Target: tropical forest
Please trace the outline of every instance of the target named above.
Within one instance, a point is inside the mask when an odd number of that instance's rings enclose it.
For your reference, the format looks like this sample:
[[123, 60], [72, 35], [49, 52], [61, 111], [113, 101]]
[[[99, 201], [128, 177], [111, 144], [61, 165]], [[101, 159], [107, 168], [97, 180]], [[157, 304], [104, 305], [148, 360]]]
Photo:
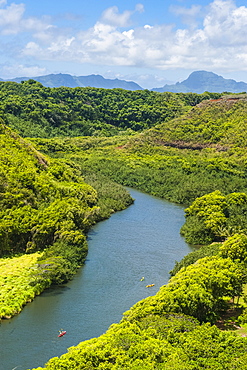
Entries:
[[120, 321], [111, 325], [105, 333], [71, 347], [61, 356], [54, 357], [36, 370], [104, 370], [198, 370], [202, 369], [221, 370], [247, 370], [247, 109], [247, 93], [180, 93], [82, 87], [46, 87], [32, 79], [22, 82], [0, 82], [0, 267], [0, 318], [3, 323], [22, 313], [24, 307], [51, 287], [64, 284], [72, 280], [87, 258], [88, 250], [87, 235], [92, 226], [131, 206], [134, 200], [127, 191], [129, 187], [184, 207], [184, 221], [180, 234], [191, 247], [191, 252], [173, 266], [168, 283], [164, 282], [157, 293], [138, 301], [123, 314]]

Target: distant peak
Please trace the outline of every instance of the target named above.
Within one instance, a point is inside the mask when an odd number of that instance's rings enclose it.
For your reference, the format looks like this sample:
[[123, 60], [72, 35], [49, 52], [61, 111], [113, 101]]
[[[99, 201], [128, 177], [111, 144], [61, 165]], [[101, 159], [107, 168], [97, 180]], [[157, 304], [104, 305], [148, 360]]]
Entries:
[[17, 78], [9, 80], [7, 81], [13, 81], [19, 83], [23, 80], [27, 80], [32, 79], [41, 83], [46, 87], [58, 87], [62, 86], [69, 87], [84, 87], [86, 86], [98, 88], [104, 88], [109, 89], [116, 88], [120, 88], [128, 90], [142, 90], [142, 87], [136, 83], [131, 81], [119, 80], [118, 78], [114, 79], [107, 79], [102, 76], [98, 74], [93, 74], [86, 76], [73, 76], [69, 74], [60, 73], [56, 74], [51, 74], [42, 76]]
[[198, 76], [218, 76], [218, 75], [212, 72], [209, 72], [204, 70], [200, 70], [198, 71], [194, 71], [190, 74], [188, 78], [191, 76], [197, 75]]
[[187, 79], [181, 82], [177, 82], [176, 84], [172, 85], [166, 85], [162, 88], [153, 89], [154, 91], [165, 92], [163, 91], [180, 92], [185, 92], [183, 93], [189, 92], [202, 93], [206, 91], [211, 92], [218, 92], [220, 93], [226, 91], [234, 93], [245, 92], [247, 91], [247, 84], [243, 82], [237, 82], [232, 79], [226, 79], [219, 75], [215, 73], [202, 70], [198, 70], [200, 71], [195, 71], [191, 73]]

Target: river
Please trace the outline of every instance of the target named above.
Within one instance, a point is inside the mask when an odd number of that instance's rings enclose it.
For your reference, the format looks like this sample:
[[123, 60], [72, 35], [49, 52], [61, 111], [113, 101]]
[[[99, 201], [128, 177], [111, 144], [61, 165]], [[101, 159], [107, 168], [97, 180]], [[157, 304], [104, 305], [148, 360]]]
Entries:
[[[128, 189], [135, 201], [128, 209], [114, 214], [109, 219], [99, 223], [92, 228], [88, 235], [89, 251], [85, 265], [80, 269], [72, 281], [65, 285], [47, 290], [31, 303], [26, 305], [21, 314], [9, 320], [2, 321], [0, 328], [0, 370], [24, 370], [44, 365], [51, 357], [58, 356], [66, 352], [69, 347], [87, 339], [98, 336], [105, 332], [112, 323], [117, 322], [121, 319], [122, 313], [138, 301], [157, 292], [160, 286], [166, 284], [169, 278], [169, 271], [173, 268], [175, 260], [179, 261], [185, 255], [192, 251], [180, 235], [179, 231], [184, 221], [184, 212], [182, 207], [132, 189]], [[57, 337], [59, 329], [67, 330], [67, 334], [61, 338]], [[145, 288], [149, 284], [156, 284], [151, 288]]]

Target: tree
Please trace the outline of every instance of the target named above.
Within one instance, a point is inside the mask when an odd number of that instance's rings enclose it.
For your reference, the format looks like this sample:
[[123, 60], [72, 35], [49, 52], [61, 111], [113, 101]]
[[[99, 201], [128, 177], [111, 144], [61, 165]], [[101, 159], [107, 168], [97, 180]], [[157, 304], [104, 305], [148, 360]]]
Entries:
[[220, 247], [220, 255], [223, 257], [228, 258], [228, 257], [237, 262], [242, 262], [247, 263], [247, 236], [244, 234], [234, 234], [234, 235], [228, 238]]

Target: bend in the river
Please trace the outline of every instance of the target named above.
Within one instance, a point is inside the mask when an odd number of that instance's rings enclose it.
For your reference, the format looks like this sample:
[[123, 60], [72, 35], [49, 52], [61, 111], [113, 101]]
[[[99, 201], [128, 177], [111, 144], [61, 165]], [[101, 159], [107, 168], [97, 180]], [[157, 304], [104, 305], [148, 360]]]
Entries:
[[[73, 280], [66, 285], [48, 290], [25, 307], [21, 314], [8, 321], [1, 322], [0, 331], [1, 344], [0, 349], [0, 370], [23, 370], [44, 365], [51, 357], [58, 356], [66, 352], [67, 348], [87, 339], [98, 336], [105, 332], [111, 324], [120, 320], [123, 312], [129, 308], [138, 301], [157, 292], [160, 286], [166, 284], [169, 278], [169, 271], [173, 268], [175, 260], [179, 260], [191, 250], [180, 235], [179, 231], [184, 221], [184, 215], [183, 208], [155, 197], [130, 189], [131, 196], [135, 199], [135, 203], [126, 210], [113, 214], [111, 218], [96, 225], [88, 234], [89, 252], [85, 265], [81, 268]], [[59, 329], [67, 330], [67, 334], [61, 338], [57, 337]], [[150, 288], [145, 287], [149, 284], [156, 284]]]

